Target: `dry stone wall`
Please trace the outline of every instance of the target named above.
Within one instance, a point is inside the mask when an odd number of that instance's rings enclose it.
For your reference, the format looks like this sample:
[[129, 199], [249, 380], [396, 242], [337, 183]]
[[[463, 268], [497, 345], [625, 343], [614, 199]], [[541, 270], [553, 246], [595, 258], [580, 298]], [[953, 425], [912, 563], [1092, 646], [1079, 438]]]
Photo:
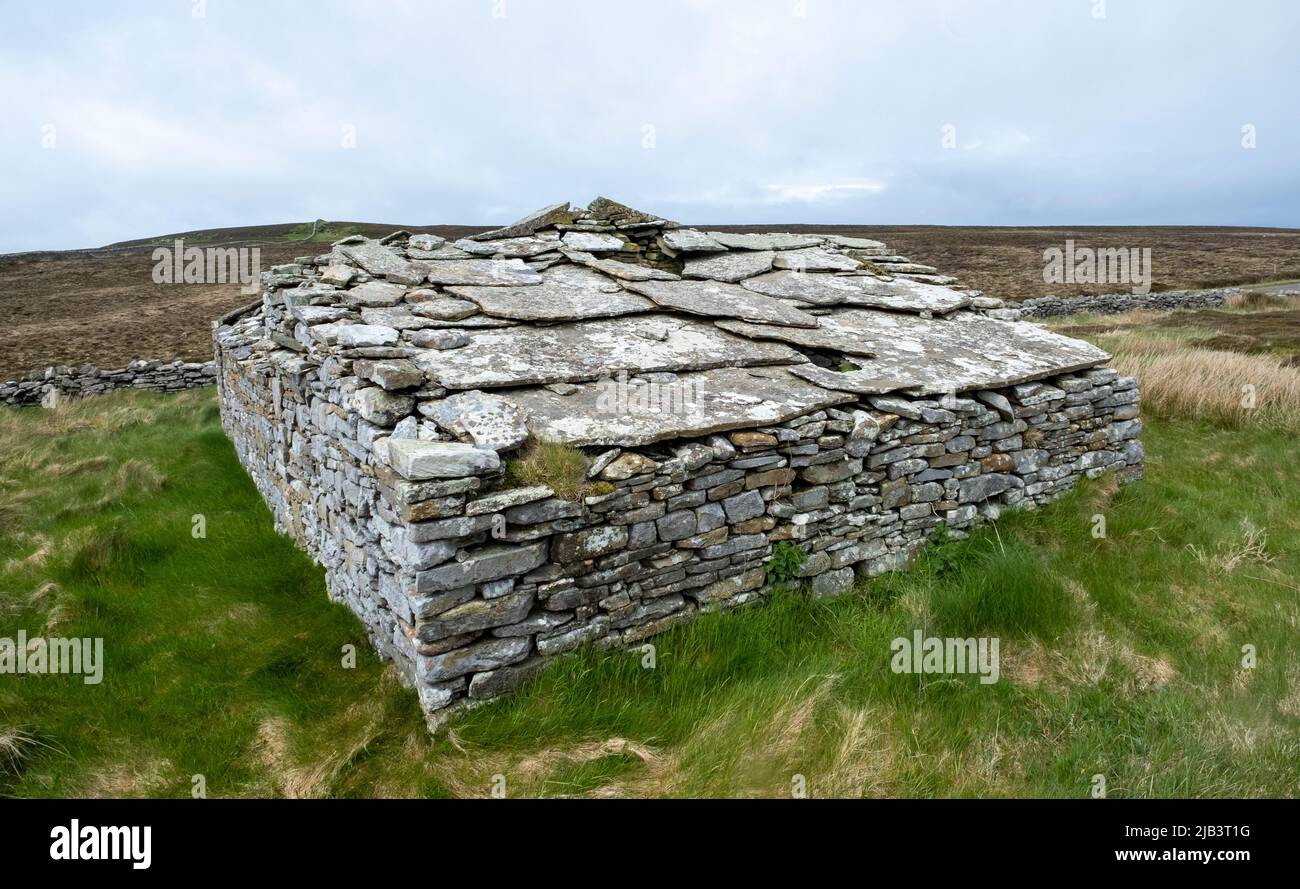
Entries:
[[156, 391], [175, 391], [214, 385], [216, 376], [216, 362], [189, 362], [175, 361], [168, 363], [155, 360], [139, 360], [117, 369], [103, 369], [93, 366], [73, 367], [57, 366], [29, 374], [18, 380], [0, 383], [0, 404], [27, 406], [49, 403], [52, 397], [78, 397], [102, 394], [119, 389], [140, 389]]
[[1086, 312], [1097, 314], [1118, 314], [1136, 310], [1151, 310], [1158, 311], [1185, 308], [1210, 308], [1223, 306], [1230, 295], [1240, 292], [1240, 288], [1186, 291], [1166, 291], [1143, 294], [1123, 293], [1068, 297], [1047, 296], [1025, 300], [1017, 305], [1022, 317], [1033, 318], [1074, 315]]
[[[324, 566], [329, 594], [355, 611], [378, 649], [414, 687], [433, 726], [460, 708], [510, 692], [554, 657], [585, 646], [630, 646], [708, 610], [731, 608], [764, 596], [774, 547], [797, 547], [805, 556], [797, 572], [813, 596], [841, 595], [861, 579], [904, 566], [941, 523], [958, 535], [1009, 508], [1035, 508], [1087, 477], [1113, 472], [1124, 482], [1142, 476], [1140, 401], [1135, 381], [1099, 365], [1105, 354], [1025, 324], [978, 313], [1002, 308], [922, 281], [871, 290], [875, 276], [848, 284], [769, 277], [760, 288], [838, 300], [899, 302], [887, 312], [812, 308], [808, 317], [713, 283], [693, 294], [588, 280], [604, 261], [578, 249], [567, 265], [545, 254], [550, 246], [523, 220], [486, 249], [531, 251], [532, 265], [499, 255], [480, 261], [473, 242], [458, 242], [457, 268], [437, 269], [438, 286], [411, 273], [411, 258], [453, 249], [420, 236], [407, 238], [404, 256], [388, 242], [345, 243], [300, 271], [269, 276], [261, 304], [214, 327], [223, 425], [281, 529]], [[779, 251], [809, 249], [797, 236], [737, 236], [730, 246], [707, 234], [596, 205], [579, 219], [548, 207], [537, 218], [569, 220], [572, 246], [612, 249], [602, 236], [626, 245], [602, 272], [621, 281], [681, 280], [683, 251], [763, 251], [756, 272], [796, 262]], [[643, 384], [699, 377], [714, 400], [696, 414], [599, 418], [583, 406], [602, 363], [626, 361]], [[591, 488], [567, 500], [545, 485], [509, 483], [505, 463], [541, 431], [579, 447]], [[634, 318], [538, 326], [517, 316], [543, 310], [561, 318], [601, 310], [631, 312]], [[940, 393], [945, 360], [994, 383]], [[662, 313], [670, 302], [689, 314], [722, 314], [716, 327]], [[909, 336], [935, 361], [923, 374], [908, 363]], [[844, 262], [830, 243], [814, 260], [833, 275]], [[752, 256], [738, 252], [718, 274], [756, 265]], [[937, 331], [935, 312], [971, 308]], [[1008, 339], [982, 349], [969, 338], [1004, 332]], [[863, 367], [835, 372], [844, 347]], [[1006, 351], [1008, 341], [1043, 350], [1037, 356]], [[754, 313], [782, 322], [751, 332]], [[557, 278], [537, 275], [552, 264], [572, 270]], [[747, 323], [745, 339], [718, 330]], [[719, 343], [732, 364], [707, 358]], [[870, 361], [902, 381], [883, 380]], [[665, 357], [683, 372], [658, 369]]]

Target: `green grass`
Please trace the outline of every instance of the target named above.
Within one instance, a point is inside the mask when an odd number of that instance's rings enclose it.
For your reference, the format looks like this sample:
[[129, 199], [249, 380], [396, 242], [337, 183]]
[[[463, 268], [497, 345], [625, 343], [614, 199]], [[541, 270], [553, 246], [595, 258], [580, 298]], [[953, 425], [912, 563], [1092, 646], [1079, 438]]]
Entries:
[[[714, 614], [650, 640], [654, 652], [588, 652], [561, 659], [518, 695], [472, 711], [436, 739], [427, 734], [414, 699], [376, 658], [352, 614], [327, 600], [320, 570], [273, 529], [270, 516], [221, 432], [211, 391], [167, 396], [127, 392], [50, 411], [0, 410], [0, 635], [103, 636], [104, 680], [93, 687], [74, 676], [0, 676], [0, 795], [189, 795], [199, 774], [209, 796], [485, 796], [502, 786], [509, 795], [787, 795], [800, 775], [813, 795], [1088, 796], [1093, 774], [1105, 774], [1110, 796], [1295, 796], [1300, 788], [1300, 560], [1293, 438], [1285, 433], [1166, 420], [1148, 424], [1148, 480], [1119, 490], [1102, 479], [1041, 510], [1016, 513], [964, 540], [939, 540], [907, 572], [875, 579], [852, 597], [816, 602], [794, 589], [739, 612]], [[1002, 680], [983, 686], [976, 676], [897, 675], [889, 671], [890, 640], [917, 630], [940, 636], [999, 636]], [[1255, 670], [1240, 667], [1246, 643], [1259, 652]], [[195, 514], [206, 517], [206, 538], [191, 535]], [[346, 645], [356, 646], [356, 668], [342, 666]], [[1105, 516], [1107, 536], [1092, 536], [1095, 515]]]

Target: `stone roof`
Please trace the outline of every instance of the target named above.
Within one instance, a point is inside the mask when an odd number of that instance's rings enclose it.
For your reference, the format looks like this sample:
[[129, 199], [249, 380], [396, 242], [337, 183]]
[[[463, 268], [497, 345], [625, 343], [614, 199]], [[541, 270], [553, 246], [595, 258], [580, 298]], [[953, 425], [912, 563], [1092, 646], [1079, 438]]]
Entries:
[[[329, 254], [274, 268], [265, 281], [264, 322], [270, 339], [302, 363], [357, 361], [397, 364], [417, 400], [468, 390], [490, 390], [519, 408], [532, 435], [579, 445], [631, 445], [769, 424], [868, 394], [953, 394], [1012, 385], [1100, 364], [1110, 358], [1104, 351], [1018, 319], [1018, 312], [870, 239], [799, 233], [738, 234], [695, 230], [599, 197], [586, 210], [556, 203], [500, 229], [451, 243], [437, 236], [398, 232], [376, 241], [354, 236], [335, 243]], [[635, 390], [652, 383], [679, 382], [700, 396], [689, 407], [638, 403], [638, 410], [615, 412], [600, 408], [601, 382], [616, 379]]]

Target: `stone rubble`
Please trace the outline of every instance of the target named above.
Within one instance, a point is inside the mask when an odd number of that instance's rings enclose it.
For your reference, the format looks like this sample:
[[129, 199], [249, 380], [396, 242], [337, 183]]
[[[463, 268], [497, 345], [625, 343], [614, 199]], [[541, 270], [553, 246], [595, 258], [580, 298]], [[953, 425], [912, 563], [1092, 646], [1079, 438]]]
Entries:
[[[1020, 321], [1018, 311], [862, 238], [698, 232], [600, 197], [585, 210], [557, 203], [504, 228], [449, 245], [428, 235], [346, 240], [292, 273], [265, 277], [261, 302], [214, 327], [223, 426], [281, 529], [324, 566], [330, 595], [355, 611], [377, 648], [415, 688], [432, 727], [461, 708], [507, 693], [535, 674], [548, 659], [583, 646], [628, 647], [708, 610], [734, 607], [763, 597], [774, 546], [798, 546], [807, 556], [798, 573], [815, 596], [842, 595], [861, 579], [904, 567], [940, 524], [958, 535], [1007, 509], [1036, 508], [1086, 478], [1113, 471], [1124, 483], [1142, 476], [1137, 383], [1105, 367], [1105, 352]], [[591, 489], [567, 500], [545, 484], [511, 485], [506, 466], [535, 441], [579, 447]], [[430, 258], [451, 248], [471, 258]]]

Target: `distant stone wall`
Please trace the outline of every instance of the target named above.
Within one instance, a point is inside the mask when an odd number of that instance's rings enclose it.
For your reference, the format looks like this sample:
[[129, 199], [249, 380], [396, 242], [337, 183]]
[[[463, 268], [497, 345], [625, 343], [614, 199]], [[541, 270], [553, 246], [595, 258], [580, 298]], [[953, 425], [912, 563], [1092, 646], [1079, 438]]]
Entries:
[[345, 602], [364, 623], [375, 646], [417, 690], [432, 727], [460, 708], [510, 691], [554, 657], [586, 644], [606, 648], [631, 645], [708, 610], [730, 608], [762, 597], [767, 587], [766, 565], [777, 545], [797, 546], [807, 555], [798, 573], [819, 597], [844, 593], [857, 579], [904, 567], [940, 523], [957, 535], [1008, 508], [1035, 508], [1073, 486], [1079, 478], [1115, 471], [1122, 482], [1137, 479], [1144, 471], [1136, 381], [1104, 367], [941, 401], [894, 396], [868, 397], [862, 404], [813, 411], [780, 424], [641, 447], [588, 450], [589, 474], [608, 488], [573, 503], [544, 487], [506, 488], [496, 453], [423, 436], [413, 407], [421, 392], [404, 398], [357, 375], [364, 361], [332, 356], [318, 363], [272, 338], [259, 313], [216, 328], [222, 420], [242, 462], [273, 511], [278, 526], [324, 566], [330, 597]]
[[31, 373], [18, 380], [0, 383], [0, 403], [21, 406], [39, 405], [46, 402], [56, 390], [62, 397], [77, 397], [100, 394], [119, 389], [141, 389], [159, 391], [173, 391], [214, 385], [216, 375], [216, 362], [183, 362], [179, 360], [169, 363], [153, 360], [137, 360], [120, 369], [104, 369], [92, 366], [74, 367], [58, 366]]
[[1154, 292], [1146, 294], [1121, 293], [1089, 296], [1063, 297], [1049, 296], [1026, 300], [1017, 305], [1022, 317], [1027, 318], [1074, 315], [1082, 313], [1105, 314], [1117, 314], [1141, 309], [1154, 310], [1169, 310], [1183, 308], [1221, 307], [1229, 295], [1240, 292], [1240, 288], [1225, 288], [1216, 290]]

